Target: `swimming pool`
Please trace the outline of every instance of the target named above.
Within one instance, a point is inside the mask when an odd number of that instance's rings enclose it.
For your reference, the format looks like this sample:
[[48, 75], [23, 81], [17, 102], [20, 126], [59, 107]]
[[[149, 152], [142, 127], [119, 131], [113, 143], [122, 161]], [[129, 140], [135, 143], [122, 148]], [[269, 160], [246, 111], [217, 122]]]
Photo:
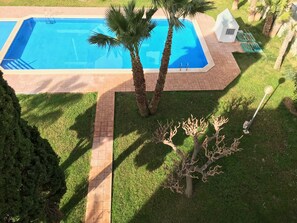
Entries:
[[0, 21], [0, 50], [1, 50], [10, 34], [16, 23], [16, 21]]
[[[19, 30], [1, 63], [2, 67], [7, 70], [26, 70], [63, 69], [131, 69], [131, 65], [129, 52], [121, 47], [113, 48], [100, 48], [94, 45], [90, 45], [87, 40], [95, 32], [112, 35], [106, 26], [105, 19], [91, 18], [30, 18], [24, 20]], [[206, 57], [192, 22], [184, 19], [185, 28], [180, 31], [175, 32], [172, 47], [172, 53], [170, 61], [169, 68], [202, 68], [208, 65], [208, 61]], [[143, 42], [140, 53], [144, 69], [155, 69], [159, 68], [161, 58], [168, 27], [167, 20], [163, 19], [156, 19], [157, 26], [153, 31], [151, 38]]]

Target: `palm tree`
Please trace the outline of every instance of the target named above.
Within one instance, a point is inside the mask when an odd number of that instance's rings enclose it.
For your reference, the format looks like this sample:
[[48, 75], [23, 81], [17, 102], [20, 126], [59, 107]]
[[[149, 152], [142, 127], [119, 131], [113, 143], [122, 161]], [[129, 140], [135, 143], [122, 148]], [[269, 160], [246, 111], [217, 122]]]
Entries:
[[262, 32], [265, 36], [269, 36], [269, 34], [272, 28], [273, 24], [278, 16], [279, 16], [285, 12], [286, 12], [286, 9], [288, 9], [290, 5], [291, 0], [265, 0], [265, 5], [267, 10], [268, 9], [267, 15], [265, 21]]
[[250, 22], [254, 21], [255, 15], [257, 11], [256, 12], [257, 0], [251, 0], [250, 2], [250, 6], [248, 11], [249, 13], [248, 17], [248, 21]]
[[189, 16], [195, 16], [198, 12], [202, 12], [208, 9], [212, 8], [212, 2], [203, 0], [153, 0], [153, 3], [158, 7], [162, 8], [167, 18], [168, 22], [168, 26], [167, 37], [165, 43], [161, 60], [161, 64], [159, 70], [159, 74], [157, 82], [155, 88], [153, 97], [150, 103], [149, 107], [151, 114], [154, 114], [157, 110], [165, 84], [171, 52], [171, 48], [174, 28], [178, 30], [184, 27], [184, 26], [180, 19]]
[[292, 11], [291, 10], [287, 10], [284, 12], [279, 16], [277, 18], [273, 24], [273, 25], [270, 31], [269, 35], [270, 37], [274, 37], [278, 32], [283, 24], [289, 21], [292, 15]]
[[279, 51], [279, 53], [274, 65], [274, 69], [280, 69], [284, 56], [287, 50], [288, 46], [293, 39], [297, 32], [297, 23], [292, 22], [290, 25], [288, 32], [285, 38]]
[[133, 0], [123, 7], [124, 8], [119, 7], [111, 6], [109, 10], [107, 11], [106, 16], [107, 25], [111, 31], [115, 33], [115, 37], [110, 36], [100, 33], [94, 33], [89, 39], [90, 44], [95, 44], [101, 47], [115, 47], [121, 45], [129, 51], [131, 59], [132, 67], [133, 78], [135, 89], [136, 100], [139, 111], [142, 117], [148, 116], [149, 114], [148, 102], [146, 92], [146, 87], [143, 68], [140, 58], [139, 53], [142, 42], [146, 39], [150, 37], [150, 32], [154, 29], [156, 25], [151, 19], [153, 15], [156, 11], [156, 8], [151, 8], [146, 11], [143, 7], [140, 9], [135, 9], [135, 1]]

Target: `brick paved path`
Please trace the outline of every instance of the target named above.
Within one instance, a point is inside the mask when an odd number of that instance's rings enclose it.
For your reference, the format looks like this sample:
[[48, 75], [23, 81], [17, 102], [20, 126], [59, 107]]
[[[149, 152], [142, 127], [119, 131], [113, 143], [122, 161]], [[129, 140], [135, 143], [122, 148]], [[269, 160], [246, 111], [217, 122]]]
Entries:
[[[89, 184], [85, 222], [88, 223], [111, 223], [112, 162], [113, 142], [114, 110], [115, 92], [133, 91], [134, 88], [131, 74], [112, 74], [108, 75], [96, 74], [80, 74], [75, 71], [71, 73], [62, 75], [45, 74], [35, 75], [18, 75], [14, 74], [4, 75], [4, 77], [17, 93], [34, 94], [44, 92], [56, 93], [57, 92], [98, 92], [91, 161], [91, 170], [89, 176]], [[212, 30], [214, 26], [214, 19], [204, 14], [199, 14], [196, 18], [214, 62], [215, 66], [205, 73], [170, 73], [167, 78], [165, 89], [167, 91], [222, 90], [232, 82], [239, 74], [240, 70], [231, 52], [243, 52], [238, 43], [227, 44], [218, 42]], [[0, 7], [1, 14], [1, 18], [16, 18], [36, 14], [40, 14], [45, 11], [49, 11], [55, 15], [89, 15], [104, 14], [106, 8], [72, 8], [62, 7], [58, 8], [52, 7], [47, 8], [43, 7]], [[146, 74], [147, 91], [152, 91], [156, 82], [157, 74]]]

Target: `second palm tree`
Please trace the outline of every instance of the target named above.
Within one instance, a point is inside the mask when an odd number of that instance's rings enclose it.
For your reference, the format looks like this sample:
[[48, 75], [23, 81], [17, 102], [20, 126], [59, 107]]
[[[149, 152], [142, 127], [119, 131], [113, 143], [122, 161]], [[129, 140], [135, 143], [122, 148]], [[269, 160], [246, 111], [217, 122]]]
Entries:
[[146, 93], [146, 87], [143, 68], [140, 58], [139, 53], [142, 42], [146, 39], [150, 37], [150, 33], [155, 27], [155, 23], [151, 19], [156, 10], [155, 8], [151, 8], [147, 10], [143, 9], [145, 8], [137, 9], [135, 7], [135, 1], [132, 1], [122, 8], [118, 7], [111, 6], [107, 12], [106, 17], [107, 25], [114, 34], [115, 32], [115, 37], [114, 37], [99, 33], [96, 33], [89, 38], [89, 42], [92, 44], [96, 44], [100, 47], [115, 47], [121, 45], [129, 51], [131, 59], [132, 67], [133, 78], [135, 89], [136, 100], [139, 111], [142, 116], [147, 116], [150, 114], [148, 106], [148, 101]]

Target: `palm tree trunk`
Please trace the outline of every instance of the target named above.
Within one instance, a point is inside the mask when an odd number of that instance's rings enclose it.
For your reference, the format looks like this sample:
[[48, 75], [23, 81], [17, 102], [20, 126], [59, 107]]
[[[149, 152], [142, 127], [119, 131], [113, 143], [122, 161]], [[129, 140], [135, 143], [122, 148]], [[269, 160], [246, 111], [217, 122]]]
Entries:
[[257, 0], [251, 0], [250, 3], [249, 11], [248, 20], [249, 22], [253, 22], [255, 17], [256, 11]]
[[257, 3], [258, 0], [251, 0], [250, 3], [250, 7], [254, 10], [255, 10]]
[[262, 32], [265, 36], [269, 36], [270, 31], [272, 27], [274, 20], [274, 15], [273, 13], [269, 13], [266, 18], [265, 23], [263, 27], [263, 31]]
[[173, 34], [173, 26], [174, 25], [170, 24], [169, 25], [166, 42], [165, 41], [165, 46], [163, 52], [161, 62], [161, 66], [160, 66], [158, 79], [156, 84], [154, 94], [149, 106], [150, 112], [151, 114], [155, 114], [157, 110], [161, 97], [161, 95], [163, 91], [166, 79], [166, 74], [167, 76], [169, 62], [171, 53], [171, 49]]
[[270, 31], [269, 35], [270, 37], [274, 37], [278, 32], [283, 24], [283, 22], [281, 22], [275, 21]]
[[147, 99], [146, 90], [146, 86], [145, 81], [143, 68], [138, 55], [136, 53], [136, 55], [132, 52], [130, 52], [131, 60], [132, 64], [132, 68], [133, 78], [135, 89], [136, 102], [141, 116], [146, 117], [149, 115], [148, 101]]
[[283, 42], [281, 47], [277, 58], [274, 65], [274, 69], [280, 69], [283, 59], [284, 56], [287, 50], [289, 44], [292, 40], [295, 34], [295, 30], [294, 29], [290, 29]]
[[259, 12], [257, 11], [254, 16], [254, 21], [259, 21], [260, 20], [262, 16], [262, 12]]
[[232, 6], [232, 10], [238, 10], [238, 8], [239, 0], [234, 0]]

